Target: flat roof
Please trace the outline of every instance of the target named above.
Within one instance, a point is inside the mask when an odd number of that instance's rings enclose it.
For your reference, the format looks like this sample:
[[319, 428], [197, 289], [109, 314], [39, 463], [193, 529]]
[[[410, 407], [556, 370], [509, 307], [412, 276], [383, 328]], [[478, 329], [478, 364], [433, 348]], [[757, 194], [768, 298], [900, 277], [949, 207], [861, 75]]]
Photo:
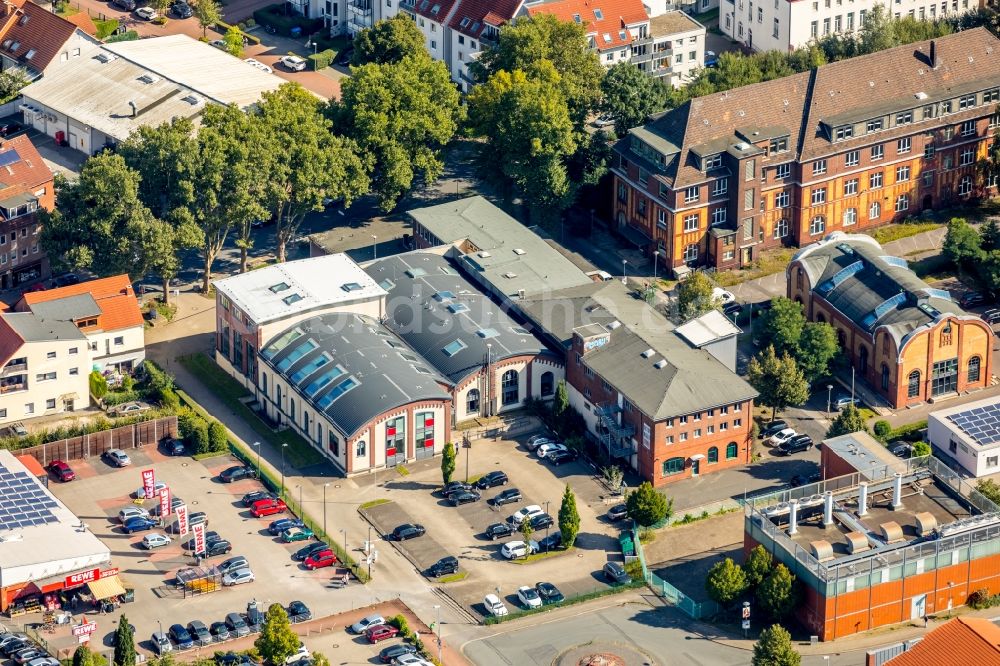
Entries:
[[738, 335], [742, 330], [720, 311], [714, 309], [677, 327], [674, 331], [695, 347], [699, 347]]
[[43, 318], [33, 313], [13, 313], [7, 312], [0, 315], [21, 338], [26, 342], [72, 340], [86, 340], [84, 333], [71, 321]]
[[830, 452], [851, 466], [866, 479], [870, 479], [877, 475], [881, 475], [886, 467], [899, 472], [905, 472], [907, 468], [905, 461], [891, 454], [885, 446], [871, 435], [862, 431], [823, 440], [822, 445]]
[[366, 302], [384, 297], [387, 293], [351, 259], [345, 253], [328, 255], [269, 265], [263, 268], [218, 280], [213, 283], [216, 289], [244, 312], [253, 322], [260, 324], [325, 307], [343, 303]]
[[1000, 446], [1000, 398], [992, 397], [978, 401], [930, 412], [929, 417], [941, 422], [966, 444], [979, 450], [992, 449]]
[[[137, 127], [158, 125], [177, 117], [189, 118], [197, 123], [206, 103], [235, 104], [244, 109], [256, 103], [265, 91], [275, 90], [286, 81], [278, 77], [264, 72], [207, 44], [182, 34], [133, 41], [106, 44], [71, 61], [21, 91], [25, 98], [22, 108], [37, 103], [53, 109], [118, 140], [124, 140]], [[130, 101], [136, 105], [134, 113]]]
[[658, 16], [650, 17], [650, 33], [652, 37], [663, 37], [675, 34], [699, 30], [705, 30], [704, 26], [682, 11], [676, 10], [667, 12]]

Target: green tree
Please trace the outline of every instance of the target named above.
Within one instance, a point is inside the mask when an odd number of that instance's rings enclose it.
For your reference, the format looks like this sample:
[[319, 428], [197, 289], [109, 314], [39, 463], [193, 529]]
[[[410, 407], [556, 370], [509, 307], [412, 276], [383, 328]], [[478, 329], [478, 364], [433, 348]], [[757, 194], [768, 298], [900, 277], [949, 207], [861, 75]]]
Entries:
[[[526, 518], [520, 524], [519, 531], [526, 545], [530, 545], [531, 537], [534, 531], [531, 520]], [[530, 552], [530, 548], [526, 548], [526, 556]]]
[[896, 31], [896, 24], [889, 10], [884, 4], [876, 4], [868, 11], [860, 28], [859, 39], [859, 55], [869, 54], [888, 49], [899, 45], [900, 41]]
[[797, 602], [797, 597], [794, 585], [795, 578], [784, 564], [778, 563], [758, 587], [756, 597], [759, 604], [774, 620], [781, 620], [793, 610]]
[[228, 435], [225, 426], [220, 422], [213, 419], [209, 424], [208, 429], [209, 451], [214, 452], [225, 451], [228, 447]]
[[[380, 207], [388, 213], [416, 183], [431, 184], [445, 169], [441, 152], [455, 134], [463, 117], [459, 92], [451, 81], [447, 66], [442, 62], [431, 59], [421, 46], [420, 52], [398, 62], [372, 63], [354, 67], [351, 76], [342, 80], [340, 102], [330, 103], [334, 126], [357, 144], [368, 165], [373, 168], [372, 191], [378, 196]], [[396, 17], [393, 22], [413, 23], [408, 19]]]
[[663, 90], [657, 83], [655, 79], [637, 68], [634, 64], [622, 61], [611, 67], [607, 72], [601, 82], [601, 95], [600, 110], [615, 120], [615, 132], [620, 136], [624, 136], [630, 128], [643, 124], [649, 115], [663, 108]]
[[0, 104], [5, 103], [14, 99], [19, 95], [21, 90], [32, 81], [25, 70], [19, 67], [7, 67], [0, 74]]
[[980, 479], [976, 485], [976, 490], [991, 501], [1000, 506], [1000, 485], [992, 479]]
[[751, 591], [756, 589], [770, 573], [773, 562], [772, 555], [761, 545], [757, 545], [750, 553], [743, 566], [748, 587]]
[[724, 52], [718, 55], [717, 66], [711, 69], [708, 74], [715, 87], [719, 90], [728, 90], [742, 86], [754, 84], [763, 81], [763, 74], [757, 57], [747, 57], [735, 52]]
[[86, 645], [81, 645], [74, 651], [72, 659], [72, 666], [104, 666], [107, 660], [99, 654], [94, 652]]
[[570, 407], [568, 392], [565, 379], [560, 379], [556, 386], [555, 396], [552, 405], [552, 416], [557, 420], [561, 418]]
[[648, 481], [644, 481], [632, 492], [628, 494], [626, 501], [626, 508], [628, 516], [641, 526], [649, 527], [669, 518], [672, 514], [673, 502], [655, 489]]
[[237, 26], [230, 26], [226, 31], [223, 38], [225, 46], [224, 50], [231, 55], [238, 58], [243, 58], [244, 52], [244, 37], [242, 32]]
[[801, 655], [792, 647], [791, 636], [780, 624], [775, 624], [763, 630], [753, 649], [753, 653], [751, 662], [752, 666], [801, 666]]
[[332, 666], [329, 660], [323, 653], [317, 652], [312, 652], [312, 666]]
[[810, 322], [805, 324], [799, 338], [795, 357], [799, 367], [808, 381], [812, 382], [829, 374], [829, 364], [836, 357], [840, 350], [835, 329], [829, 324], [825, 322]]
[[321, 113], [320, 100], [297, 84], [285, 84], [276, 90], [265, 92], [253, 111], [265, 130], [254, 135], [260, 137], [269, 136], [267, 145], [275, 150], [267, 181], [272, 185], [267, 191], [268, 203], [277, 221], [276, 236], [276, 254], [279, 262], [285, 262], [287, 244], [295, 237], [307, 212], [322, 210], [324, 199], [343, 200], [345, 206], [349, 206], [357, 196], [367, 191], [369, 185], [368, 166], [360, 159], [358, 147], [352, 140], [330, 134], [331, 123]]
[[383, 64], [399, 63], [408, 57], [427, 55], [424, 43], [424, 36], [413, 20], [407, 14], [401, 13], [391, 18], [380, 20], [370, 27], [359, 32], [352, 41], [355, 49], [352, 59], [352, 65], [359, 66], [370, 63]]
[[987, 222], [983, 224], [979, 231], [981, 249], [986, 252], [991, 252], [995, 250], [1000, 250], [1000, 227], [995, 218], [989, 218]]
[[220, 5], [214, 0], [197, 0], [193, 7], [195, 17], [203, 31], [203, 37], [207, 36], [207, 28], [215, 26], [222, 18]]
[[575, 496], [569, 484], [566, 485], [558, 515], [558, 521], [563, 547], [568, 548], [572, 547], [580, 530], [580, 517], [577, 508]]
[[161, 16], [166, 16], [172, 3], [171, 0], [153, 0], [151, 5], [157, 13]]
[[715, 564], [710, 570], [705, 581], [705, 589], [711, 598], [726, 609], [745, 592], [748, 586], [746, 575], [741, 566], [734, 562], [730, 557]]
[[827, 433], [827, 438], [830, 438], [861, 431], [866, 432], [870, 432], [860, 411], [854, 404], [845, 406], [831, 424]]
[[677, 286], [678, 313], [682, 321], [692, 319], [720, 306], [721, 300], [713, 295], [714, 285], [708, 277], [702, 271], [694, 271]]
[[125, 614], [121, 614], [114, 638], [114, 653], [113, 657], [115, 666], [135, 666], [137, 657], [135, 645], [134, 633]]
[[89, 376], [89, 381], [90, 393], [98, 400], [104, 397], [108, 391], [107, 379], [98, 370], [93, 370]]
[[884, 443], [888, 440], [892, 432], [892, 428], [888, 421], [880, 419], [874, 423], [873, 432], [875, 437]]
[[932, 455], [932, 447], [926, 442], [921, 441], [914, 443], [912, 450], [912, 457], [923, 457]]
[[942, 248], [943, 254], [958, 267], [968, 266], [981, 259], [983, 255], [980, 237], [964, 218], [954, 218], [949, 222]]
[[456, 446], [452, 443], [447, 441], [442, 454], [441, 467], [443, 482], [446, 486], [451, 480], [456, 468]]
[[755, 331], [757, 336], [768, 341], [775, 349], [778, 354], [787, 353], [796, 355], [799, 349], [799, 343], [807, 322], [801, 304], [786, 297], [775, 297], [772, 302], [772, 307], [756, 320]]
[[127, 165], [139, 175], [138, 197], [156, 218], [165, 219], [191, 207], [194, 201], [194, 174], [197, 168], [198, 150], [192, 121], [186, 118], [176, 118], [155, 126], [139, 126], [117, 149]]
[[759, 393], [759, 403], [772, 407], [771, 421], [775, 418], [777, 411], [782, 410], [789, 406], [801, 405], [807, 401], [809, 396], [809, 384], [793, 358], [786, 353], [779, 358], [775, 352], [774, 347], [770, 345], [749, 361], [748, 368], [748, 381]]
[[285, 609], [278, 602], [270, 605], [266, 613], [260, 634], [253, 644], [261, 656], [271, 664], [284, 664], [285, 659], [296, 652], [301, 642], [297, 634], [293, 631]]

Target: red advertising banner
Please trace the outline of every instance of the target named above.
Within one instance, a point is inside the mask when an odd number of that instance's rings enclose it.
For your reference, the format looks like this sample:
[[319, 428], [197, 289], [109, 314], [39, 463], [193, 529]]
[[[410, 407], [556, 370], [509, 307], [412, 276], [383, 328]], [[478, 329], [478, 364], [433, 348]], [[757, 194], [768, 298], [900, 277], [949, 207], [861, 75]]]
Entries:
[[163, 521], [170, 514], [171, 504], [170, 489], [165, 487], [160, 492], [160, 514]]
[[107, 570], [101, 570], [99, 577], [101, 579], [113, 577], [119, 575], [119, 568], [111, 568]]
[[82, 585], [100, 579], [102, 573], [98, 567], [90, 570], [69, 575], [65, 577], [64, 585], [68, 588]]
[[188, 533], [188, 511], [186, 505], [179, 505], [176, 510], [177, 517], [178, 535], [182, 536]]
[[204, 523], [201, 523], [193, 526], [192, 530], [194, 534], [194, 553], [197, 555], [204, 554], [206, 549], [205, 538], [205, 527]]
[[155, 469], [146, 469], [141, 472], [143, 486], [145, 499], [152, 499], [155, 494]]

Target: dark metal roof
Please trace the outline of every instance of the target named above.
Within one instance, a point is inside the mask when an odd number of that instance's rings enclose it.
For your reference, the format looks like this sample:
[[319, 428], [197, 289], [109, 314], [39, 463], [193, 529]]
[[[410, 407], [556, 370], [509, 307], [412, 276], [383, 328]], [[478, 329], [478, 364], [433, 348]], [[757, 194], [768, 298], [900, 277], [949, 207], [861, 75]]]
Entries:
[[310, 402], [318, 411], [322, 412], [348, 437], [380, 414], [412, 402], [428, 400], [450, 400], [450, 395], [441, 386], [447, 381], [433, 370], [400, 339], [374, 318], [350, 313], [330, 313], [300, 321], [271, 339], [261, 351], [261, 357], [271, 370], [296, 387], [301, 398]]
[[484, 366], [488, 350], [493, 361], [516, 356], [548, 353], [545, 347], [475, 286], [461, 275], [447, 259], [437, 254], [416, 251], [379, 260], [364, 266], [367, 273], [387, 291], [386, 320], [401, 337], [441, 373], [456, 384]]

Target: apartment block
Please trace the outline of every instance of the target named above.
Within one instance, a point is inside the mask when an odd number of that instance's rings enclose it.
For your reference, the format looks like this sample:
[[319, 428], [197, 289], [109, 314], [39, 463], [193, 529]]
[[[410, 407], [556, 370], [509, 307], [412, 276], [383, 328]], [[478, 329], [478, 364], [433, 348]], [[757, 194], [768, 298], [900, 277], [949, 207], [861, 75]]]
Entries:
[[982, 27], [865, 56], [824, 65], [807, 72], [691, 100], [643, 126], [634, 128], [616, 146], [612, 166], [614, 223], [622, 234], [678, 275], [704, 264], [721, 270], [751, 265], [766, 248], [805, 245], [837, 230], [856, 231], [902, 220], [925, 210], [996, 192], [996, 178], [986, 182], [977, 169], [1000, 122], [1000, 40]]
[[26, 286], [30, 283], [44, 280], [51, 276], [49, 262], [39, 243], [40, 225], [37, 218], [39, 208], [52, 211], [55, 201], [53, 175], [28, 137], [23, 134], [0, 142], [0, 163], [6, 168], [0, 169], [0, 290]]

